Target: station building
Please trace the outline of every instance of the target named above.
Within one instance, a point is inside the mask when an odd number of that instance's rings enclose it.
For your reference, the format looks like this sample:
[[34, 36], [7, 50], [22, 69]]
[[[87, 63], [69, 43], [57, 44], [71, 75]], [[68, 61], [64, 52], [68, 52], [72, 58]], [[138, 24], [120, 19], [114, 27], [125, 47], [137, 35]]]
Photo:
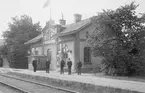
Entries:
[[41, 34], [34, 38], [26, 42], [25, 44], [29, 44], [31, 45], [30, 50], [30, 56], [28, 56], [29, 66], [28, 64], [29, 69], [32, 69], [32, 62], [35, 56], [37, 58], [38, 62], [38, 69], [45, 69], [45, 64], [46, 58], [50, 59], [51, 61], [50, 69], [53, 70], [58, 70], [60, 66], [60, 63], [61, 59], [64, 59], [66, 63], [69, 57], [70, 58], [72, 62], [72, 70], [75, 71], [76, 71], [76, 64], [79, 60], [83, 63], [83, 67], [82, 68], [83, 72], [88, 72], [92, 70], [93, 66], [98, 66], [99, 69], [100, 65], [101, 60], [102, 62], [102, 57], [93, 57], [93, 55], [91, 53], [91, 49], [89, 45], [86, 40], [87, 40], [89, 34], [90, 35], [92, 33], [95, 28], [95, 24], [93, 24], [92, 19], [93, 18], [90, 18], [82, 20], [82, 15], [78, 14], [75, 14], [74, 17], [74, 23], [70, 24], [66, 24], [66, 20], [63, 19], [63, 18], [58, 21], [61, 23], [57, 24], [55, 24], [51, 19], [50, 21], [46, 23], [46, 25], [42, 30]]

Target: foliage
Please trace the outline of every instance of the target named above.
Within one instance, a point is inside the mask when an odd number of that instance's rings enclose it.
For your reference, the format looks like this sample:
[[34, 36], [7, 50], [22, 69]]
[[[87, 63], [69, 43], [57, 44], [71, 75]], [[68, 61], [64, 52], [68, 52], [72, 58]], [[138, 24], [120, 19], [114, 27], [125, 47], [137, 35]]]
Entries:
[[106, 74], [113, 75], [125, 75], [129, 76], [130, 75], [141, 74], [144, 72], [145, 62], [144, 64], [145, 58], [144, 60], [145, 50], [145, 37], [144, 14], [139, 17], [137, 15], [135, 11], [135, 10], [138, 6], [139, 5], [135, 5], [133, 1], [131, 4], [123, 6], [120, 7], [115, 10], [109, 10], [105, 11], [105, 10], [96, 17], [93, 17], [93, 24], [94, 22], [96, 27], [93, 33], [88, 40], [88, 41], [92, 47], [92, 52], [94, 56], [102, 56], [105, 58], [103, 62], [102, 63], [102, 72], [103, 70]]
[[39, 24], [39, 22], [34, 24], [33, 25], [32, 18], [26, 15], [23, 15], [19, 17], [17, 16], [12, 18], [12, 22], [8, 23], [9, 29], [3, 33], [3, 36], [5, 40], [7, 51], [5, 51], [5, 53], [7, 52], [9, 59], [10, 62], [14, 62], [19, 59], [22, 59], [27, 56], [27, 52], [29, 47], [29, 45], [24, 45], [24, 43], [33, 38], [37, 36], [40, 32], [41, 28]]
[[5, 41], [1, 41], [0, 48], [0, 55], [7, 55], [8, 51], [8, 48], [6, 44], [5, 45]]

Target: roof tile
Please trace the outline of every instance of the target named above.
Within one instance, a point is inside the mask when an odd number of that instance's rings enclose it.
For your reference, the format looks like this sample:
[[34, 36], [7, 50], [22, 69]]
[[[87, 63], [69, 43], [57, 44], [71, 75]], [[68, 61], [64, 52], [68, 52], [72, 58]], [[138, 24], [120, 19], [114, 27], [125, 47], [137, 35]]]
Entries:
[[65, 29], [60, 33], [59, 34], [59, 35], [63, 35], [72, 33], [80, 29], [81, 28], [82, 28], [91, 23], [91, 19], [87, 19], [80, 21], [80, 22], [67, 25], [63, 26], [67, 28]]

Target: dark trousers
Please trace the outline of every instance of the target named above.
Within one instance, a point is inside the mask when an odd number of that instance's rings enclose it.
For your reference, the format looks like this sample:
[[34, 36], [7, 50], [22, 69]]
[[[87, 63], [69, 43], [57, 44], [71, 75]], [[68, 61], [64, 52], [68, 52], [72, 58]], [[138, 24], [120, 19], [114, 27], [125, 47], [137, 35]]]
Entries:
[[61, 71], [60, 74], [64, 74], [64, 67], [61, 67]]
[[68, 67], [68, 74], [71, 75], [71, 67]]
[[35, 65], [33, 68], [34, 73], [35, 71], [36, 73], [37, 68]]
[[46, 73], [49, 73], [49, 67], [46, 67]]
[[78, 68], [78, 75], [81, 75], [81, 68]]

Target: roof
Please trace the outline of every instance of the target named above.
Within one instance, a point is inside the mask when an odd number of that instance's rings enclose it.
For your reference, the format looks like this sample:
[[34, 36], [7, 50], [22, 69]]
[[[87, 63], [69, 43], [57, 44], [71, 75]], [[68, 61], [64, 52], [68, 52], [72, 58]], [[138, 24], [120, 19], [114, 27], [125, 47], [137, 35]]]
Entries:
[[58, 36], [68, 35], [69, 34], [76, 33], [76, 32], [81, 30], [79, 29], [82, 29], [87, 26], [91, 23], [91, 19], [89, 19], [91, 18], [87, 19], [80, 21], [80, 22], [67, 25], [64, 26], [65, 28], [63, 31], [58, 34]]
[[30, 40], [23, 44], [29, 44], [34, 43], [42, 39], [43, 35], [42, 37], [42, 34], [39, 35], [34, 38]]
[[[91, 24], [91, 19], [89, 18], [90, 19], [86, 19], [81, 21], [77, 23], [73, 23], [68, 25], [64, 25], [62, 26], [66, 28], [62, 31], [63, 32], [57, 33], [51, 37], [55, 37], [57, 35], [58, 36], [62, 36], [71, 34], [75, 33], [79, 31], [90, 24]], [[26, 44], [28, 44], [36, 42], [40, 40], [40, 38], [41, 40], [43, 36], [42, 35], [42, 34], [32, 39], [25, 43]], [[42, 31], [46, 30], [48, 27], [49, 26], [45, 26]]]

